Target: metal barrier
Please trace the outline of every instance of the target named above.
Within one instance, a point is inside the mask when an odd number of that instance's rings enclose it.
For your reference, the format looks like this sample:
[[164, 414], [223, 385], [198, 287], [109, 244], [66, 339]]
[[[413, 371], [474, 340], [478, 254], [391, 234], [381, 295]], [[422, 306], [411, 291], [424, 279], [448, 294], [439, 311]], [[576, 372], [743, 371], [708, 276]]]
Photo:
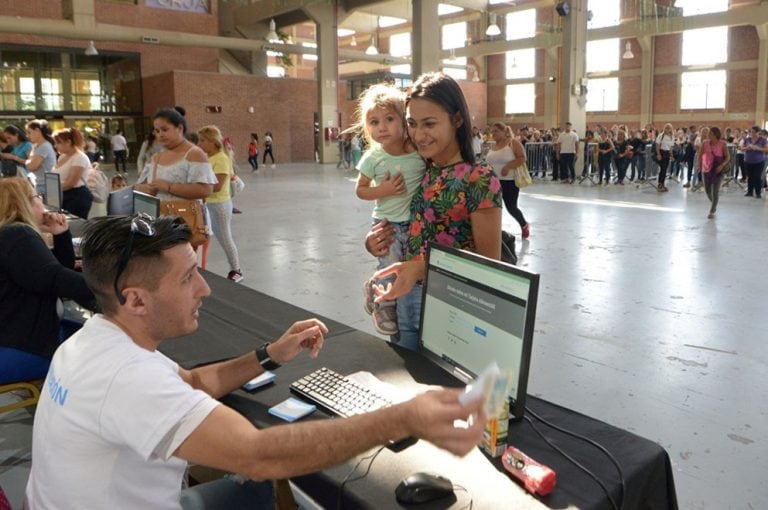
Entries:
[[547, 172], [552, 169], [552, 159], [554, 156], [553, 143], [549, 142], [527, 142], [525, 145], [526, 158], [530, 174], [534, 177], [541, 173], [541, 177], [546, 177]]

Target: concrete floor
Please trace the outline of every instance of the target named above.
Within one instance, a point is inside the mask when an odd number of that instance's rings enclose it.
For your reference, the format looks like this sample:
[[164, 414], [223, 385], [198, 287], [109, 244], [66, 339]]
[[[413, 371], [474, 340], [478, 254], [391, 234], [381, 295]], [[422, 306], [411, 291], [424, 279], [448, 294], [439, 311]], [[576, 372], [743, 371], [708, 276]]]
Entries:
[[[768, 489], [763, 480], [768, 468], [768, 451], [764, 436], [768, 422], [766, 320], [760, 309], [765, 291], [764, 266], [768, 209], [764, 200], [745, 198], [735, 183], [723, 191], [717, 220], [706, 220], [709, 204], [703, 192], [693, 193], [672, 182], [669, 193], [660, 194], [648, 187], [631, 185], [600, 188], [538, 181], [521, 195], [520, 204], [533, 229], [530, 240], [518, 245], [521, 267], [542, 274], [529, 392], [643, 436], [665, 446], [672, 459], [681, 509], [755, 509], [768, 507]], [[361, 303], [361, 283], [373, 270], [376, 262], [364, 252], [361, 241], [370, 223], [370, 205], [354, 197], [354, 172], [309, 163], [284, 165], [242, 175], [248, 188], [234, 200], [243, 213], [234, 217], [233, 226], [245, 276], [244, 284], [336, 320], [375, 334]], [[16, 507], [20, 502], [29, 463], [30, 413], [21, 411], [0, 417], [0, 482]], [[212, 244], [208, 269], [225, 276], [228, 270], [221, 247]], [[519, 228], [505, 211], [503, 226], [519, 235]]]

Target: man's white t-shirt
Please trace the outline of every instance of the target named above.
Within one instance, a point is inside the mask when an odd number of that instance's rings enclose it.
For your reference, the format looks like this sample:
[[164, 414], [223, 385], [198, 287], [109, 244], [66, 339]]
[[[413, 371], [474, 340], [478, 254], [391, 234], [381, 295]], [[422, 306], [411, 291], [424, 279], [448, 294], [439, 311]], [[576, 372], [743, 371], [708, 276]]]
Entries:
[[579, 139], [578, 135], [573, 131], [568, 132], [562, 131], [558, 138], [557, 143], [560, 144], [560, 153], [571, 154], [576, 154], [576, 144], [578, 143]]
[[111, 146], [113, 151], [119, 151], [128, 149], [126, 140], [121, 134], [117, 134], [111, 137]]
[[56, 350], [42, 391], [34, 420], [31, 475], [26, 489], [28, 509], [178, 509], [182, 478], [187, 462], [171, 455], [219, 403], [207, 394], [191, 387], [179, 376], [177, 364], [157, 351], [152, 352], [138, 346], [118, 326], [98, 314]]

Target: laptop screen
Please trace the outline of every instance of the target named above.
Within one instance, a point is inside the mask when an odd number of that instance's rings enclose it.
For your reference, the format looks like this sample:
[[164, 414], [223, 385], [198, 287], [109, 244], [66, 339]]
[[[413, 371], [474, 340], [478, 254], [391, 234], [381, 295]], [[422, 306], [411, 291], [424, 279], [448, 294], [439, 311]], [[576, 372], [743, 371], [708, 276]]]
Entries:
[[50, 210], [57, 211], [61, 211], [62, 195], [60, 176], [58, 173], [50, 172], [45, 172], [44, 176], [45, 182], [45, 204]]
[[137, 191], [133, 191], [133, 213], [136, 214], [143, 213], [147, 214], [153, 218], [157, 218], [159, 216], [160, 206], [160, 200], [156, 197]]
[[129, 215], [133, 213], [133, 187], [125, 187], [118, 190], [111, 192], [108, 198], [107, 207], [107, 212], [109, 216], [120, 215]]
[[424, 355], [466, 383], [478, 376], [493, 360], [501, 369], [513, 373], [513, 382], [510, 392], [511, 412], [515, 419], [521, 419], [524, 411], [538, 292], [539, 276], [510, 265], [462, 250], [431, 244], [428, 254], [422, 301], [420, 344]]

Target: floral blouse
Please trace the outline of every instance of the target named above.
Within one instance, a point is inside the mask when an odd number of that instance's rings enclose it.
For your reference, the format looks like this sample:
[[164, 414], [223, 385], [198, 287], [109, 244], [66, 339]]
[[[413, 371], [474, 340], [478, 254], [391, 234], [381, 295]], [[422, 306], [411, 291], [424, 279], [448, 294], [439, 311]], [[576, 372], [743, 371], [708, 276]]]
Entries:
[[421, 182], [421, 186], [411, 202], [411, 222], [405, 260], [424, 258], [429, 242], [433, 241], [439, 244], [471, 251], [475, 251], [470, 214], [482, 209], [497, 207], [501, 207], [502, 201], [500, 180], [489, 166], [478, 164], [473, 167], [466, 163], [462, 162], [442, 167], [432, 164], [428, 168]]

